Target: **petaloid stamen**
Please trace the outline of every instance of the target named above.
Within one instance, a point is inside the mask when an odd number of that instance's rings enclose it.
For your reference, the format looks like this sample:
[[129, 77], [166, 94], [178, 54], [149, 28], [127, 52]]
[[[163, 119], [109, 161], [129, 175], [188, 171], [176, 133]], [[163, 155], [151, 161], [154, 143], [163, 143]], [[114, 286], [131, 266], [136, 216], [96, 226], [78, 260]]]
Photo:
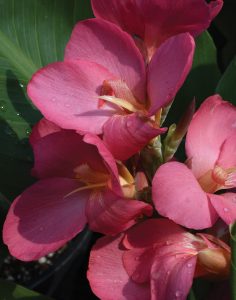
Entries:
[[139, 111], [141, 107], [139, 108], [135, 106], [131, 103], [124, 99], [118, 98], [114, 96], [100, 96], [99, 99], [104, 100], [113, 104], [114, 104], [131, 112], [135, 112]]
[[66, 198], [78, 192], [90, 189], [94, 189], [104, 187], [108, 186], [107, 185], [107, 183], [101, 183], [99, 184], [94, 184], [81, 187], [76, 189], [69, 193], [64, 196], [64, 198]]

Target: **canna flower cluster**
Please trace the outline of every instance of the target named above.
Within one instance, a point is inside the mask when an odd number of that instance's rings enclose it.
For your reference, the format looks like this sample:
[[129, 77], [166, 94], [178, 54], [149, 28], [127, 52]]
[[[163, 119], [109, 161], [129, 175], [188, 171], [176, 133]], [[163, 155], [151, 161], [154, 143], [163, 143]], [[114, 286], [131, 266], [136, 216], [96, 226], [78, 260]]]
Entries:
[[[208, 3], [204, 0], [91, 0], [95, 18], [77, 23], [65, 49], [64, 60], [44, 67], [35, 73], [28, 85], [28, 96], [45, 117], [33, 129], [30, 139], [35, 158], [32, 175], [39, 180], [16, 198], [10, 208], [3, 229], [3, 239], [12, 255], [24, 261], [35, 260], [61, 247], [78, 234], [88, 225], [91, 230], [106, 235], [97, 241], [91, 252], [88, 273], [88, 279], [94, 293], [102, 300], [159, 300], [186, 299], [191, 288], [194, 278], [202, 277], [213, 280], [227, 279], [229, 275], [230, 257], [230, 246], [214, 234], [214, 226], [219, 218], [228, 225], [236, 220], [236, 155], [236, 108], [217, 95], [209, 96], [194, 114], [192, 105], [177, 126], [162, 127], [169, 108], [191, 69], [195, 47], [195, 37], [208, 28], [212, 20], [220, 11], [223, 4], [222, 0], [213, 0]], [[186, 162], [180, 162], [173, 156], [186, 133]]]

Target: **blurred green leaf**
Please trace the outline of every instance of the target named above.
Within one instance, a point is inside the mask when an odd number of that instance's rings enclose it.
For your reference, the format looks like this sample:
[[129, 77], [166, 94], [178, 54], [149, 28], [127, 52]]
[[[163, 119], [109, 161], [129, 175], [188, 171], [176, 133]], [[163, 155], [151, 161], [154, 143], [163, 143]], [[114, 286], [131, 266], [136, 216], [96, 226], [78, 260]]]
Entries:
[[[0, 193], [0, 228], [2, 228], [4, 222], [10, 205], [10, 203], [5, 196]], [[1, 265], [8, 254], [8, 252], [7, 247], [3, 244], [2, 237], [2, 236], [0, 236], [0, 267]]]
[[216, 92], [220, 94], [224, 99], [229, 101], [235, 105], [236, 105], [236, 91], [235, 87], [236, 83], [236, 56], [231, 62], [230, 64], [222, 76], [217, 86], [216, 91]]
[[10, 205], [10, 203], [5, 196], [1, 193], [0, 194], [0, 227], [1, 229], [3, 224], [7, 213]]
[[236, 221], [235, 223], [230, 225], [231, 246], [231, 274], [230, 278], [231, 284], [231, 300], [236, 300], [236, 263]]
[[196, 47], [193, 65], [192, 69], [186, 81], [183, 86], [178, 93], [174, 101], [168, 116], [168, 124], [175, 123], [179, 119], [190, 103], [195, 97], [197, 106], [201, 104], [203, 100], [214, 93], [218, 81], [220, 77], [220, 72], [217, 64], [216, 53], [216, 49], [213, 41], [211, 37], [207, 31], [202, 34], [196, 40]]
[[195, 296], [193, 289], [191, 289], [189, 294], [187, 300], [197, 300], [197, 298]]
[[63, 59], [64, 48], [70, 36], [74, 24], [79, 20], [87, 18], [92, 16], [90, 0], [0, 0], [0, 139], [1, 143], [0, 152], [0, 167], [1, 171], [0, 180], [0, 190], [11, 199], [19, 193], [26, 187], [34, 181], [30, 176], [30, 170], [32, 166], [32, 153], [28, 143], [28, 137], [32, 127], [41, 117], [40, 113], [35, 109], [27, 98], [26, 93], [26, 86], [33, 73], [39, 68], [49, 63]]
[[212, 287], [211, 286], [211, 282], [208, 281], [202, 278], [196, 278], [193, 283], [192, 290], [192, 295], [191, 293], [189, 294], [193, 297], [188, 300], [204, 300], [208, 299], [209, 291], [210, 291]]
[[27, 289], [19, 285], [0, 279], [0, 300], [48, 300], [52, 299], [46, 296], [43, 296], [33, 291]]
[[220, 13], [214, 21], [214, 24], [224, 37], [225, 39], [224, 47], [222, 53], [222, 63], [224, 67], [228, 66], [228, 65], [233, 58], [236, 53], [236, 21], [235, 17], [236, 5], [236, 1], [234, 0], [224, 0], [224, 4], [222, 9]]

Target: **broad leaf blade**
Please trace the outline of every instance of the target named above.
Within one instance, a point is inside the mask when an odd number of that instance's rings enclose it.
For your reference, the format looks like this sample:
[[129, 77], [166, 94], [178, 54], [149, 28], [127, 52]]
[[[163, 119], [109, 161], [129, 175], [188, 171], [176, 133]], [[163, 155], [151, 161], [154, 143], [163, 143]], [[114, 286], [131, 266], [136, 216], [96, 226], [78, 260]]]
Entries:
[[236, 283], [235, 285], [236, 279], [236, 221], [234, 224], [230, 225], [231, 246], [231, 275], [230, 279], [231, 281], [231, 298], [232, 300], [236, 300]]
[[193, 99], [196, 98], [196, 103], [198, 107], [203, 101], [206, 98], [213, 94], [214, 94], [217, 83], [220, 77], [220, 73], [217, 62], [216, 57], [216, 49], [213, 41], [211, 37], [207, 31], [202, 34], [196, 40], [196, 48], [194, 58], [193, 66], [191, 71], [186, 81], [183, 86], [178, 93], [174, 101], [169, 114], [168, 119], [168, 124], [175, 123], [181, 116], [181, 115], [185, 110]]
[[229, 101], [235, 105], [236, 105], [236, 92], [235, 88], [236, 80], [236, 57], [235, 57], [230, 64], [221, 78], [217, 86], [216, 91], [216, 92], [220, 94], [224, 99]]
[[49, 63], [63, 59], [64, 48], [70, 36], [74, 24], [79, 20], [92, 16], [90, 4], [90, 0], [23, 0], [19, 1], [15, 0], [0, 0], [0, 139], [1, 143], [0, 152], [0, 167], [1, 171], [0, 180], [0, 190], [11, 199], [12, 199], [26, 187], [34, 181], [30, 176], [30, 170], [32, 166], [32, 153], [28, 143], [28, 137], [32, 127], [41, 117], [40, 113], [35, 109], [27, 98], [26, 93], [26, 86], [33, 73], [39, 68]]
[[[0, 227], [1, 229], [3, 225], [10, 205], [10, 203], [6, 198], [5, 196], [0, 193]], [[8, 254], [8, 252], [7, 247], [3, 244], [2, 237], [1, 235], [0, 238], [0, 267], [1, 265]]]
[[48, 300], [52, 299], [46, 296], [43, 296], [33, 291], [27, 289], [19, 285], [0, 279], [0, 300]]

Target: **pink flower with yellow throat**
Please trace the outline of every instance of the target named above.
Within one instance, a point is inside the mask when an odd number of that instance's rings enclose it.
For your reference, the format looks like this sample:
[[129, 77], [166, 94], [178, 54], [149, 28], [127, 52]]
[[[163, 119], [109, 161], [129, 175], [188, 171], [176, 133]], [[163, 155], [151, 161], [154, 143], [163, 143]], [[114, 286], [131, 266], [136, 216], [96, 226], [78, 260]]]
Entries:
[[162, 107], [166, 106], [171, 102], [182, 85], [191, 68], [195, 45], [194, 41], [189, 33], [182, 33], [167, 40], [158, 50], [147, 67], [142, 56], [131, 37], [115, 25], [103, 20], [94, 19], [81, 22], [76, 25], [66, 48], [64, 61], [51, 64], [41, 69], [35, 73], [28, 86], [28, 95], [36, 106], [46, 118], [64, 129], [74, 129], [81, 133], [103, 134], [103, 140], [116, 159], [125, 160], [142, 149], [151, 139], [166, 131], [160, 128], [160, 122], [155, 122], [155, 118]]
[[219, 217], [229, 224], [236, 220], [236, 194], [232, 189], [236, 187], [236, 108], [228, 102], [222, 100], [219, 94], [208, 98], [201, 106], [194, 116], [189, 127], [186, 139], [186, 148], [187, 160], [185, 164], [177, 162], [169, 162], [161, 166], [157, 171], [154, 177], [152, 191], [154, 204], [159, 213], [186, 227], [196, 229], [201, 229], [211, 227]]
[[28, 188], [15, 199], [9, 210], [3, 229], [3, 239], [11, 254], [19, 259], [27, 261], [34, 260], [56, 250], [84, 229], [85, 225], [89, 224], [90, 229], [109, 235], [117, 234], [135, 224], [139, 216], [152, 214], [152, 207], [145, 203], [133, 199], [135, 191], [134, 180], [124, 165], [117, 166], [115, 160], [99, 138], [95, 135], [88, 134], [83, 137], [73, 131], [63, 130], [46, 120], [42, 120], [34, 129], [31, 138], [35, 159], [35, 163], [32, 174], [40, 180]]
[[223, 242], [210, 235], [202, 234], [195, 235], [188, 232], [184, 229], [168, 219], [150, 219], [131, 228], [124, 233], [115, 238], [105, 237], [97, 241], [91, 252], [89, 264], [88, 277], [93, 292], [102, 300], [110, 300], [114, 299], [125, 300], [171, 300], [175, 299], [182, 300], [186, 299], [192, 284], [194, 278], [203, 276], [210, 279], [224, 279], [228, 277], [230, 268], [230, 248]]

